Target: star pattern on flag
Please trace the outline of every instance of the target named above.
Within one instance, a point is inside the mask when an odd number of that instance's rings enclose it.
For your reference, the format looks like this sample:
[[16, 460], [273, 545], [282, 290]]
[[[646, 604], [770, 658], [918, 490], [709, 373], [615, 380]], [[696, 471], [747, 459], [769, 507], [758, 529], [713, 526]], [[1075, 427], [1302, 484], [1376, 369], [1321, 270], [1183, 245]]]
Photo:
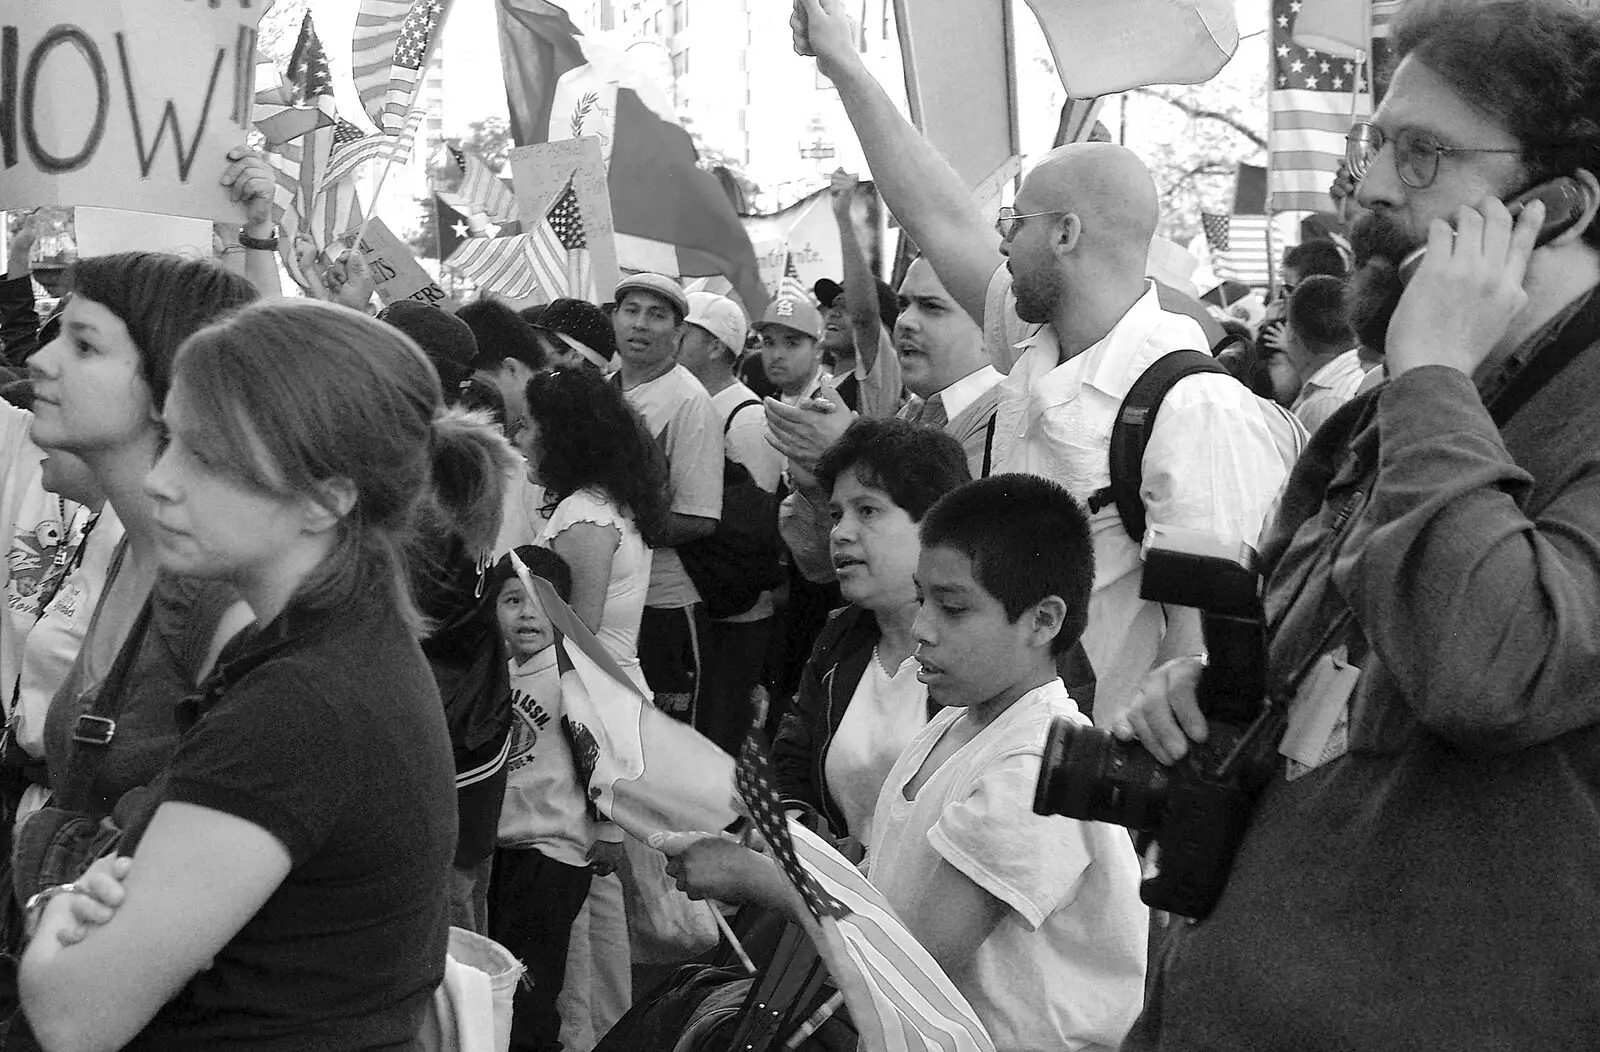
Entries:
[[345, 119], [340, 118], [336, 121], [332, 140], [334, 148], [350, 145], [366, 137], [366, 133], [358, 127]]
[[294, 102], [304, 105], [319, 96], [332, 95], [334, 91], [330, 67], [325, 52], [308, 19], [303, 25], [300, 40], [293, 55], [285, 78], [294, 90]]
[[[1276, 88], [1290, 90], [1341, 90], [1357, 74], [1356, 63], [1295, 44], [1292, 37], [1286, 33], [1276, 34], [1279, 38], [1274, 50], [1275, 60], [1274, 81]], [[1283, 30], [1291, 29], [1291, 14], [1298, 14], [1301, 6], [1298, 1], [1274, 0], [1275, 23]], [[1337, 79], [1330, 81], [1327, 76], [1333, 72]]]
[[548, 213], [548, 219], [552, 229], [564, 248], [569, 251], [588, 248], [577, 194], [570, 180], [564, 191], [558, 198]]
[[394, 55], [394, 65], [410, 69], [419, 69], [422, 63], [442, 10], [442, 4], [437, 0], [421, 0], [413, 6], [402, 24]]
[[736, 771], [736, 783], [740, 796], [754, 823], [771, 848], [786, 876], [799, 892], [813, 916], [819, 920], [825, 917], [838, 920], [850, 915], [850, 910], [837, 898], [826, 891], [798, 859], [781, 802], [775, 790], [770, 760], [757, 730], [753, 728], [743, 743]]

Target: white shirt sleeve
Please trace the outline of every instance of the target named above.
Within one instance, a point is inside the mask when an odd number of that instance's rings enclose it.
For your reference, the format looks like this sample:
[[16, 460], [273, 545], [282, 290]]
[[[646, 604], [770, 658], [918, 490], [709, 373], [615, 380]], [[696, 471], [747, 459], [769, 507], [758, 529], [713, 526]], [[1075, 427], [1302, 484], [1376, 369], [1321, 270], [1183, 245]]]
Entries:
[[1208, 532], [1229, 543], [1257, 544], [1268, 510], [1273, 506], [1288, 473], [1254, 394], [1229, 376], [1202, 374], [1184, 378], [1170, 390], [1159, 410], [1143, 460], [1143, 497], [1149, 523]]

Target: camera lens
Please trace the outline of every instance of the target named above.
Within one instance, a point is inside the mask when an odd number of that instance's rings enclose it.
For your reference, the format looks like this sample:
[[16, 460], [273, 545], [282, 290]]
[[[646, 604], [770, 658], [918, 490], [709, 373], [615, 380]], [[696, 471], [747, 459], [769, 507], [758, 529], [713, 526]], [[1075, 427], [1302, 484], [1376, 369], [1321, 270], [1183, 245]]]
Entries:
[[1159, 827], [1165, 807], [1169, 776], [1167, 770], [1137, 743], [1123, 743], [1107, 733], [1060, 718], [1054, 719], [1046, 739], [1034, 804], [1034, 813], [1113, 823], [1137, 831], [1154, 831]]

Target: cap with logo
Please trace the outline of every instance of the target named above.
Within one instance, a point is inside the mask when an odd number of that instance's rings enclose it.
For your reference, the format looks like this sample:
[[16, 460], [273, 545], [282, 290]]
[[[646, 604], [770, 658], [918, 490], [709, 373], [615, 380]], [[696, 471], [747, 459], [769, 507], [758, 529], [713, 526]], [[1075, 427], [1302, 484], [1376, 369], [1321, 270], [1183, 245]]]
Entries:
[[617, 304], [621, 304], [628, 291], [646, 291], [656, 294], [675, 306], [680, 320], [686, 317], [689, 312], [689, 306], [686, 294], [680, 284], [672, 278], [660, 274], [650, 273], [641, 273], [625, 277], [617, 286], [613, 298]]
[[535, 326], [552, 332], [594, 364], [604, 368], [616, 354], [615, 330], [611, 320], [601, 308], [586, 301], [570, 298], [558, 298], [543, 309]]
[[781, 296], [771, 302], [760, 320], [753, 326], [758, 332], [770, 326], [783, 327], [819, 340], [822, 329], [820, 312], [807, 300]]
[[746, 331], [748, 327], [744, 311], [728, 297], [708, 292], [694, 292], [688, 294], [689, 311], [686, 321], [704, 329], [717, 339], [737, 357], [743, 351]]

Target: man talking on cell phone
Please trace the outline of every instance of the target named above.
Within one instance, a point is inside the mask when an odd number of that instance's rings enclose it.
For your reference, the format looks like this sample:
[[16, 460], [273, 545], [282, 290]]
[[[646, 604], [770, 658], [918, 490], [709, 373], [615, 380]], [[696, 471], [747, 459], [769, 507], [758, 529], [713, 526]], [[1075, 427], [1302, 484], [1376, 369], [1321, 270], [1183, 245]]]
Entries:
[[[1600, 294], [1600, 185], [1600, 11], [1559, 0], [1411, 1], [1389, 37], [1398, 63], [1378, 112], [1350, 132], [1349, 162], [1366, 215], [1355, 230], [1351, 319], [1365, 344], [1385, 352], [1389, 381], [1340, 408], [1314, 438], [1292, 476], [1264, 548], [1271, 679], [1288, 704], [1288, 729], [1219, 903], [1206, 922], [1174, 925], [1157, 960], [1147, 1009], [1125, 1050], [1544, 1049], [1592, 1047], [1600, 1030]], [[1194, 698], [1198, 662], [1180, 659], [1151, 673], [1118, 733], [1170, 764], [1208, 734]], [[1549, 200], [1511, 211], [1504, 203], [1562, 178]], [[1427, 253], [1403, 283], [1399, 263], [1423, 246]]]

